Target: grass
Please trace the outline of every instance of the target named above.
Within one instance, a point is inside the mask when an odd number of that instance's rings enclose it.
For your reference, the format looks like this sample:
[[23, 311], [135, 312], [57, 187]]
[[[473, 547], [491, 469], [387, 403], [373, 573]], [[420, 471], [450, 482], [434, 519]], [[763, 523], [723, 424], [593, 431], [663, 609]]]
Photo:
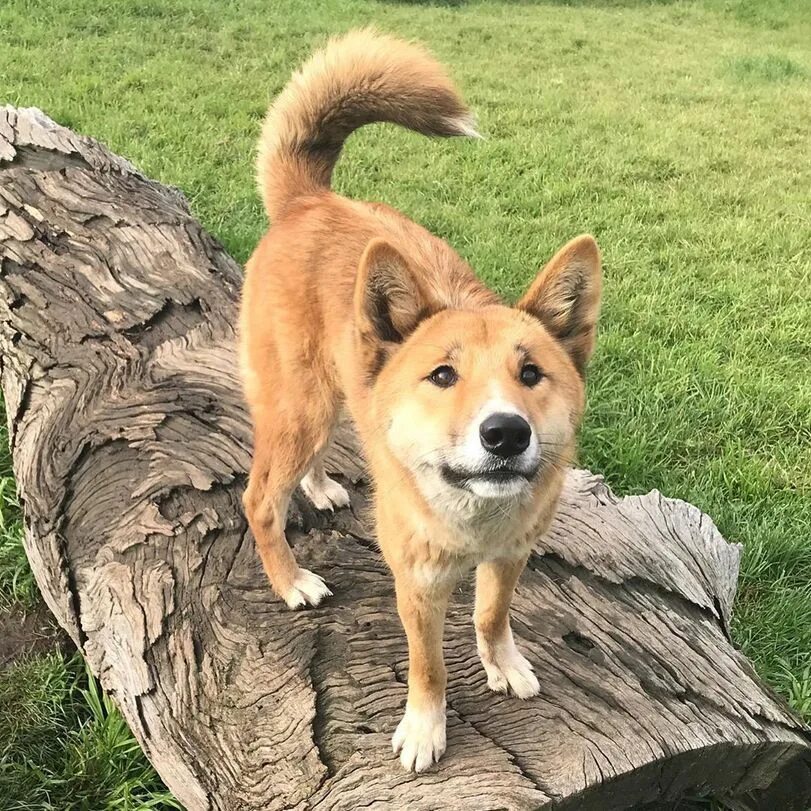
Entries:
[[3, 673], [0, 682], [0, 808], [6, 811], [131, 811], [150, 808], [173, 809], [181, 808], [162, 785], [135, 741], [122, 717], [109, 699], [105, 697], [77, 654], [67, 662], [57, 653], [19, 661]]
[[743, 80], [749, 80], [756, 83], [761, 82], [779, 82], [794, 78], [807, 76], [806, 69], [800, 64], [795, 61], [778, 55], [769, 54], [764, 56], [750, 57], [740, 57], [732, 60], [729, 67], [732, 74], [737, 78]]
[[[424, 42], [451, 66], [488, 137], [484, 142], [431, 142], [388, 127], [371, 128], [352, 138], [337, 174], [337, 188], [351, 196], [388, 201], [447, 239], [503, 294], [514, 298], [561, 243], [582, 230], [595, 232], [605, 254], [606, 296], [598, 350], [592, 367], [581, 460], [624, 494], [654, 489], [694, 502], [713, 517], [725, 536], [745, 547], [734, 625], [735, 639], [766, 679], [811, 721], [811, 331], [808, 122], [811, 99], [811, 23], [806, 0], [698, 0], [687, 2], [616, 0], [399, 2], [392, 0], [243, 0], [239, 3], [216, 0], [8, 0], [0, 6], [0, 101], [41, 107], [57, 120], [103, 140], [152, 175], [184, 189], [201, 221], [244, 261], [265, 225], [252, 180], [252, 155], [261, 115], [296, 63], [328, 33], [367, 23]], [[0, 600], [31, 600], [33, 586], [22, 561], [12, 486], [4, 469], [0, 539]]]
[[4, 405], [0, 398], [0, 611], [6, 610], [15, 605], [30, 608], [37, 602], [38, 592], [23, 549], [23, 534], [22, 517], [8, 451], [8, 438]]

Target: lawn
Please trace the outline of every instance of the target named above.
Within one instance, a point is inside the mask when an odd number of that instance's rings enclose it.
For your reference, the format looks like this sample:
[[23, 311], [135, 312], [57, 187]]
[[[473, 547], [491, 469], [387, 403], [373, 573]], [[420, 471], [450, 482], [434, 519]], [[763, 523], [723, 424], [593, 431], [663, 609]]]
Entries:
[[[0, 7], [0, 103], [41, 107], [59, 122], [101, 139], [151, 175], [185, 190], [197, 215], [239, 260], [245, 260], [266, 223], [253, 184], [253, 150], [263, 112], [292, 69], [327, 34], [366, 24], [425, 42], [450, 68], [479, 116], [484, 142], [431, 141], [388, 127], [370, 128], [351, 139], [335, 181], [350, 196], [388, 201], [451, 242], [495, 289], [514, 298], [559, 245], [583, 230], [596, 234], [605, 255], [605, 300], [599, 342], [589, 378], [589, 405], [582, 437], [581, 464], [601, 473], [621, 495], [657, 489], [695, 503], [712, 516], [724, 535], [745, 547], [734, 625], [735, 640], [774, 687], [811, 721], [811, 163], [808, 150], [811, 98], [811, 14], [806, 0], [757, 0], [509, 2], [398, 2], [391, 0], [5, 0]], [[85, 809], [172, 808], [113, 708], [104, 702], [78, 660], [51, 653], [23, 659], [0, 675], [0, 809]], [[37, 596], [21, 551], [19, 514], [6, 450], [0, 488], [0, 608], [33, 604]]]

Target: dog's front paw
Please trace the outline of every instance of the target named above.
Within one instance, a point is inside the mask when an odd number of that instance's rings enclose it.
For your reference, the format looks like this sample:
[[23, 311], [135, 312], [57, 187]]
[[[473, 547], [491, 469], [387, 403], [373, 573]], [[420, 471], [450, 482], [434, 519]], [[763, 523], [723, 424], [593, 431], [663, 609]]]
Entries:
[[400, 752], [400, 761], [405, 770], [422, 772], [439, 760], [446, 748], [446, 722], [444, 702], [438, 707], [427, 710], [415, 710], [407, 705], [405, 714], [394, 733], [392, 744], [394, 753]]
[[299, 568], [295, 581], [282, 597], [290, 609], [295, 609], [304, 606], [317, 606], [324, 598], [333, 595], [324, 580], [318, 575], [304, 568]]
[[347, 491], [341, 484], [324, 475], [315, 475], [311, 473], [303, 478], [300, 486], [305, 495], [318, 510], [332, 510], [350, 506], [350, 499]]
[[479, 654], [488, 678], [488, 687], [495, 692], [507, 693], [509, 688], [519, 698], [526, 699], [539, 694], [540, 686], [529, 661], [518, 651], [511, 633], [497, 643], [488, 643], [479, 638]]

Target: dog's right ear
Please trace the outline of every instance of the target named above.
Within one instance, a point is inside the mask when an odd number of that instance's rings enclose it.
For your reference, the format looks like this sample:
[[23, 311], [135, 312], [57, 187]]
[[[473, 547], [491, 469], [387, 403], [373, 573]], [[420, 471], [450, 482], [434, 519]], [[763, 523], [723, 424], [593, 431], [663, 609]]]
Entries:
[[371, 241], [365, 250], [360, 262], [356, 281], [354, 299], [356, 325], [363, 338], [383, 343], [399, 343], [406, 339], [422, 320], [430, 314], [429, 302], [407, 260], [384, 239], [377, 238]]

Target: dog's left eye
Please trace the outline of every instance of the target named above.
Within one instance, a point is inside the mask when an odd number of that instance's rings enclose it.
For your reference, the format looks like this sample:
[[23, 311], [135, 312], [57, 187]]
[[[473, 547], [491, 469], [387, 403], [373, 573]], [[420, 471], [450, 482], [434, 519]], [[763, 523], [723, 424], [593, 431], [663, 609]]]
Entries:
[[528, 387], [533, 387], [539, 382], [544, 375], [536, 365], [529, 363], [523, 366], [520, 373], [520, 379], [523, 384]]
[[428, 378], [433, 384], [441, 388], [448, 388], [452, 386], [457, 382], [458, 376], [455, 370], [451, 366], [443, 365], [432, 371]]

